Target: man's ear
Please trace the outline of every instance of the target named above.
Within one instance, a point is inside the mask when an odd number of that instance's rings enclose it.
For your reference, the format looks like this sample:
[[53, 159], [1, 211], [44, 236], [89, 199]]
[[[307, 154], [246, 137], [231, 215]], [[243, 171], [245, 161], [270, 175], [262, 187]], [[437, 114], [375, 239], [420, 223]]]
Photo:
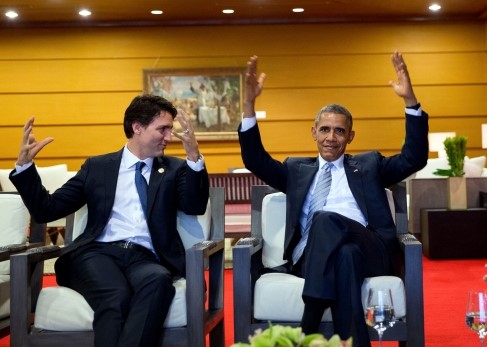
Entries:
[[350, 144], [353, 140], [355, 135], [355, 131], [352, 130], [350, 133], [349, 140], [348, 139], [348, 144]]
[[314, 141], [318, 140], [317, 139], [317, 134], [316, 127], [314, 126], [312, 127], [311, 128], [311, 134]]
[[133, 124], [132, 122], [132, 127], [134, 134], [138, 134], [137, 135], [141, 133], [141, 129], [142, 127], [140, 123], [138, 122], [134, 122]]

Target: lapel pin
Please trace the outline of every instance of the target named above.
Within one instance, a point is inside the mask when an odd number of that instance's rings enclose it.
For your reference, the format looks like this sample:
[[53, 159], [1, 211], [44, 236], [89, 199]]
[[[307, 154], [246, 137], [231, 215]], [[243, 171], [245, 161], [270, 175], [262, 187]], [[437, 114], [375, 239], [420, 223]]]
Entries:
[[355, 168], [354, 172], [358, 172], [360, 170], [356, 169]]
[[165, 170], [163, 168], [159, 168], [158, 171], [158, 172], [162, 174], [162, 172], [163, 174]]

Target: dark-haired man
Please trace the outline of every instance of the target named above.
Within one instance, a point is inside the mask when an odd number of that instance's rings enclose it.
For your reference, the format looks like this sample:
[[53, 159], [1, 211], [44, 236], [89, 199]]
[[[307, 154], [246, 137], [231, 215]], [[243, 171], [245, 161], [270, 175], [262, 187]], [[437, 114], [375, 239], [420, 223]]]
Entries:
[[[126, 110], [123, 127], [128, 141], [121, 150], [87, 159], [77, 174], [59, 189], [50, 195], [44, 188], [33, 161], [38, 152], [54, 139], [47, 138], [37, 143], [33, 132], [34, 118], [29, 119], [25, 125], [20, 151], [15, 168], [10, 177], [36, 221], [42, 223], [58, 219], [74, 212], [86, 204], [88, 209], [88, 219], [86, 229], [76, 240], [64, 249], [56, 264], [57, 281], [61, 285], [69, 287], [82, 294], [94, 311], [93, 327], [95, 335], [95, 347], [140, 346], [157, 346], [165, 319], [175, 293], [173, 277], [185, 275], [185, 251], [176, 227], [178, 210], [191, 214], [204, 214], [209, 194], [208, 176], [190, 120], [182, 113], [178, 113], [174, 106], [162, 97], [148, 95], [135, 97]], [[165, 148], [172, 140], [173, 135], [181, 140], [187, 156], [186, 160], [164, 155]], [[182, 135], [173, 131], [174, 120], [179, 122], [183, 130]]]
[[392, 254], [397, 250], [396, 231], [387, 200], [385, 189], [409, 176], [426, 165], [428, 154], [428, 116], [422, 111], [413, 91], [406, 65], [401, 54], [396, 52], [392, 56], [392, 61], [397, 77], [397, 82], [389, 82], [395, 93], [404, 100], [406, 108], [406, 138], [400, 154], [385, 158], [378, 152], [370, 152], [353, 156], [345, 154], [347, 145], [352, 142], [355, 136], [351, 114], [345, 107], [334, 104], [326, 106], [319, 111], [311, 128], [311, 136], [317, 145], [318, 155], [314, 157], [298, 158], [289, 158], [282, 162], [273, 159], [263, 147], [255, 115], [255, 101], [262, 91], [265, 74], [257, 74], [257, 57], [250, 57], [247, 68], [243, 120], [239, 129], [239, 137], [244, 165], [257, 176], [271, 186], [286, 194], [287, 204], [286, 227], [284, 250], [289, 272], [304, 278], [305, 282], [302, 296], [305, 306], [301, 324], [305, 333], [316, 333], [324, 311], [327, 307], [331, 307], [335, 332], [345, 339], [353, 336], [354, 346], [370, 346], [361, 300], [361, 287], [364, 277], [390, 274]]

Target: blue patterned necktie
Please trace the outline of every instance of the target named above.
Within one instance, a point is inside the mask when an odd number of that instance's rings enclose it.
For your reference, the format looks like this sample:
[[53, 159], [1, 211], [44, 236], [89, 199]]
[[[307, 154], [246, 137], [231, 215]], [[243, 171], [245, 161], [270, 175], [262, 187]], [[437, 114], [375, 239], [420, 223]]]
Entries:
[[327, 197], [329, 193], [332, 181], [331, 168], [334, 165], [330, 163], [325, 163], [322, 168], [315, 187], [310, 200], [310, 204], [305, 227], [304, 231], [302, 232], [302, 236], [295, 248], [292, 255], [293, 264], [296, 264], [299, 259], [302, 255], [305, 247], [307, 243], [308, 236], [312, 221], [314, 213], [319, 210], [321, 210], [326, 203]]
[[147, 220], [147, 203], [148, 197], [147, 191], [148, 193], [148, 187], [147, 182], [145, 178], [142, 174], [142, 169], [145, 165], [145, 163], [141, 161], [140, 161], [136, 163], [135, 174], [135, 183], [142, 207], [144, 214]]

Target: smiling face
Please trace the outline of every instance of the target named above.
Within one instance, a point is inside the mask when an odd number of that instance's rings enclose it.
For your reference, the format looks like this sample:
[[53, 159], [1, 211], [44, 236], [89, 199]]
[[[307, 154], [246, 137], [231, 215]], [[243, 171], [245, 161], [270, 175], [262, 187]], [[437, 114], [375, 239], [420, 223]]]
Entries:
[[322, 158], [329, 162], [337, 160], [340, 156], [344, 154], [347, 145], [352, 142], [355, 133], [352, 129], [352, 126], [345, 115], [336, 113], [327, 112], [323, 112], [320, 117], [318, 122], [311, 129], [313, 139], [316, 141], [318, 150]]
[[168, 111], [161, 111], [147, 126], [143, 126], [140, 122], [134, 122], [132, 125], [134, 136], [128, 140], [128, 147], [132, 153], [142, 160], [149, 157], [156, 157], [162, 155], [168, 143], [172, 141], [173, 117]]

